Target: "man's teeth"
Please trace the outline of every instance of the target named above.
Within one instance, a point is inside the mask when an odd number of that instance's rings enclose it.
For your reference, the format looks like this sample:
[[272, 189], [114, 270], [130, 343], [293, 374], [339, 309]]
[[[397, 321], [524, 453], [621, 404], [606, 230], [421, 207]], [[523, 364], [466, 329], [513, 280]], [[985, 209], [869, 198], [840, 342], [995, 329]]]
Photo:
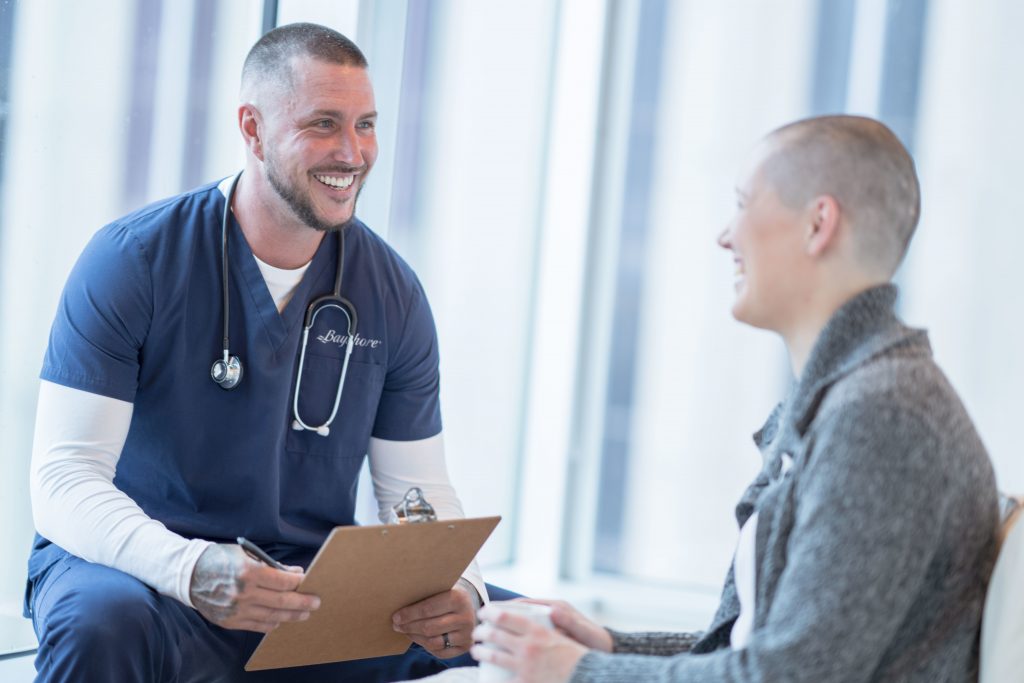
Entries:
[[340, 177], [321, 175], [315, 175], [314, 177], [319, 181], [329, 186], [340, 189], [347, 189], [354, 181], [355, 175], [348, 175]]

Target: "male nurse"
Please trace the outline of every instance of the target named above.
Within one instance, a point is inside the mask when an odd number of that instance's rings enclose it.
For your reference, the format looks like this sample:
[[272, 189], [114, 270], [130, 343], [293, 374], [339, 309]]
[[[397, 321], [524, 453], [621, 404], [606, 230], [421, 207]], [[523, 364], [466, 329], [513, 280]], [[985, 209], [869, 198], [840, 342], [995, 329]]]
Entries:
[[[30, 559], [26, 607], [39, 639], [39, 681], [393, 680], [435, 673], [470, 647], [475, 610], [488, 596], [475, 564], [455, 587], [395, 613], [394, 626], [418, 645], [402, 656], [246, 675], [242, 667], [263, 634], [286, 622], [305, 620], [319, 605], [318, 597], [295, 592], [307, 565], [333, 526], [352, 524], [358, 475], [367, 453], [382, 518], [413, 484], [421, 488], [442, 518], [463, 516], [445, 469], [438, 391], [438, 350], [434, 322], [423, 290], [412, 270], [387, 244], [354, 216], [358, 197], [377, 156], [376, 109], [365, 57], [349, 39], [321, 25], [293, 24], [270, 31], [250, 51], [242, 71], [238, 125], [247, 155], [243, 172], [143, 208], [99, 230], [84, 250], [64, 287], [43, 365], [31, 470], [32, 504], [37, 533]], [[234, 541], [246, 537], [291, 569], [279, 570], [249, 558]]]

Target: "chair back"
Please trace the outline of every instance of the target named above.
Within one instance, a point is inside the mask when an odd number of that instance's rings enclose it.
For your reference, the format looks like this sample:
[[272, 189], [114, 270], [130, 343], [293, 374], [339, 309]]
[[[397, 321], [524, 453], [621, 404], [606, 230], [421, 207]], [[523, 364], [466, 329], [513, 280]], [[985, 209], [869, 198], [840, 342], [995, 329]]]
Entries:
[[980, 654], [980, 670], [979, 683], [1006, 683], [1014, 681], [1024, 681], [1024, 524], [1018, 524], [1024, 507], [1018, 506], [1002, 524], [1000, 536], [1000, 550], [987, 592], [982, 622]]

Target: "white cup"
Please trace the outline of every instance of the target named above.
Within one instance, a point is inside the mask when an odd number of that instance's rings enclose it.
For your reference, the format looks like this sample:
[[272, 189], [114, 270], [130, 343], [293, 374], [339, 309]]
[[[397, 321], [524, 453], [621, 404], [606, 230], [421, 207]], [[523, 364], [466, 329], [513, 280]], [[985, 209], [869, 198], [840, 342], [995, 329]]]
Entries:
[[[550, 606], [524, 602], [508, 601], [490, 602], [492, 612], [496, 609], [502, 612], [511, 613], [526, 617], [537, 624], [550, 629], [554, 628], [551, 619], [551, 610]], [[482, 661], [479, 665], [479, 683], [501, 683], [512, 680], [514, 676], [513, 672], [489, 662]], [[493, 644], [486, 644], [482, 647], [497, 649]]]

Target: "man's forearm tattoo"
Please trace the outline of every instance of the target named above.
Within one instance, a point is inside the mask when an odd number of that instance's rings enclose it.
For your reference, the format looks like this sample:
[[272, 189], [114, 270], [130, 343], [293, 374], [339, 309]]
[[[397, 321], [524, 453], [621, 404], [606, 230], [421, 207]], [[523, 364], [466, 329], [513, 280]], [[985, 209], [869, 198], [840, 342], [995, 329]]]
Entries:
[[239, 576], [244, 566], [244, 559], [240, 552], [235, 552], [235, 547], [223, 544], [218, 544], [209, 547], [200, 557], [194, 569], [190, 590], [190, 596], [195, 607], [203, 616], [214, 623], [218, 623], [231, 617], [237, 612], [237, 597], [245, 588], [244, 582]]

